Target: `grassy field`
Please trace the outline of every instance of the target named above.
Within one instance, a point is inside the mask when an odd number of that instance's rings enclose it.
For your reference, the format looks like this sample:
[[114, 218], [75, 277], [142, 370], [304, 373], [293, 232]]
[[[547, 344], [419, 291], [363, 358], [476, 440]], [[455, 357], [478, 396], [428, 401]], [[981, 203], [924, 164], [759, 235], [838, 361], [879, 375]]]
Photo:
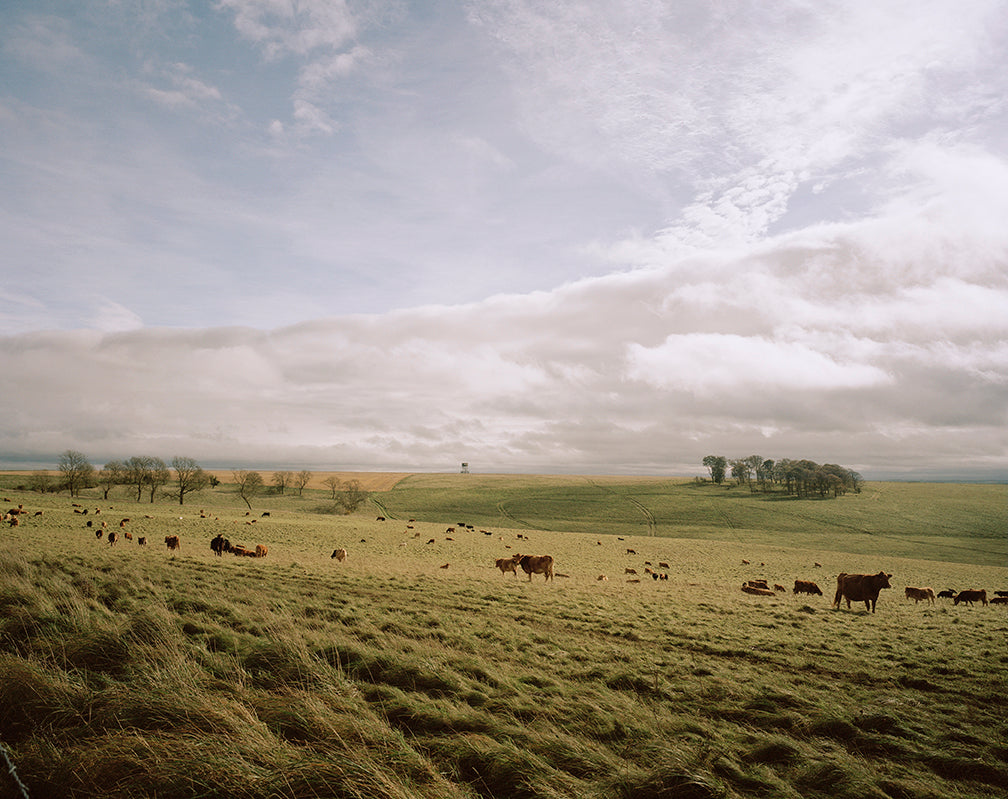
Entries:
[[[0, 530], [0, 737], [30, 799], [46, 797], [591, 797], [1001, 797], [1008, 785], [1008, 606], [917, 605], [903, 597], [903, 587], [1008, 589], [1008, 487], [869, 483], [862, 494], [828, 501], [789, 501], [668, 479], [452, 475], [413, 475], [386, 481], [369, 506], [352, 517], [332, 515], [325, 492], [258, 497], [252, 515], [227, 484], [179, 504], [135, 502], [118, 488], [107, 502], [92, 490], [74, 508], [69, 497], [16, 491], [13, 477], [0, 477], [4, 497], [28, 510], [19, 526]], [[837, 572], [892, 572], [875, 614], [830, 607]], [[558, 575], [552, 583], [500, 574], [493, 561], [519, 551], [554, 555]], [[826, 596], [750, 596], [738, 586], [755, 577], [790, 587], [795, 579], [817, 580]], [[208, 541], [219, 532], [235, 543], [270, 547], [264, 559], [213, 556]], [[111, 546], [93, 533], [101, 523], [135, 538]], [[17, 783], [0, 775], [0, 795], [21, 796]], [[165, 535], [180, 535], [180, 552], [166, 550]], [[343, 564], [328, 557], [337, 546], [349, 550]], [[646, 568], [669, 574], [669, 580], [651, 580]]]

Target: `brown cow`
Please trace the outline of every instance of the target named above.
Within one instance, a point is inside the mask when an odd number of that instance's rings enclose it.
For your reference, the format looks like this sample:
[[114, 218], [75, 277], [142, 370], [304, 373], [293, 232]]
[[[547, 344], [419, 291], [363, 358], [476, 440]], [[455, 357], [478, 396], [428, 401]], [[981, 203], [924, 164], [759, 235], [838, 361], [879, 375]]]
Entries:
[[869, 609], [874, 613], [880, 589], [891, 588], [889, 580], [892, 575], [882, 571], [873, 575], [840, 573], [837, 578], [837, 589], [832, 606], [839, 610], [841, 600], [845, 599], [850, 610], [852, 601], [864, 601], [867, 610]]
[[117, 533], [114, 531], [110, 531], [107, 536], [107, 540], [110, 546], [115, 544], [118, 539]]
[[517, 564], [513, 558], [500, 558], [495, 561], [496, 567], [501, 570], [503, 576], [509, 571], [513, 573], [517, 578]]
[[765, 578], [760, 580], [749, 580], [746, 584], [751, 587], [756, 588], [765, 589], [769, 590], [769, 586]]
[[268, 548], [267, 545], [257, 544], [255, 550], [255, 557], [260, 558], [264, 558], [268, 553]]
[[935, 604], [935, 594], [932, 588], [928, 587], [923, 588], [907, 586], [905, 589], [905, 595], [906, 599], [914, 599], [916, 605], [921, 601], [929, 601], [931, 605]]
[[989, 601], [989, 604], [993, 605], [998, 604], [1004, 604], [1008, 605], [1008, 596], [999, 596], [1001, 595], [992, 597]]
[[146, 544], [146, 537], [140, 536], [137, 540], [138, 547], [139, 546], [145, 546]]
[[793, 590], [793, 594], [805, 593], [805, 594], [822, 596], [822, 592], [815, 582], [796, 579]]
[[767, 588], [759, 587], [752, 585], [750, 580], [750, 583], [743, 584], [741, 588], [742, 591], [749, 594], [765, 596], [775, 596], [775, 592]]
[[165, 537], [165, 542], [168, 550], [173, 551], [180, 549], [180, 540], [178, 535], [171, 535]]
[[531, 583], [533, 574], [543, 574], [546, 581], [553, 579], [553, 557], [549, 555], [537, 556], [516, 554], [513, 558], [516, 564], [520, 566], [529, 577]]
[[343, 562], [347, 557], [347, 549], [341, 548], [333, 551], [330, 559], [335, 559], [340, 562]]
[[954, 604], [958, 605], [961, 601], [972, 606], [973, 602], [978, 601], [982, 602], [983, 606], [988, 606], [987, 594], [985, 589], [977, 590], [971, 589], [960, 591], [954, 598]]

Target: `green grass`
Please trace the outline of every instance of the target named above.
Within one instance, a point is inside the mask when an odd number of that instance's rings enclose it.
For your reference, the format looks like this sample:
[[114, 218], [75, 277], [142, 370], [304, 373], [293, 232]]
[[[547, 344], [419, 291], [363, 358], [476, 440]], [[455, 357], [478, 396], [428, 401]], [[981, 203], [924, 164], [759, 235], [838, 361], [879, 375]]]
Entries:
[[[3, 490], [12, 503], [45, 513], [0, 531], [0, 736], [32, 798], [47, 797], [628, 797], [995, 797], [1008, 788], [1008, 607], [919, 606], [903, 598], [902, 586], [1008, 588], [1004, 487], [869, 483], [863, 494], [829, 501], [795, 502], [667, 480], [415, 475], [375, 499], [381, 504], [350, 518], [316, 512], [325, 496], [260, 497], [252, 517], [228, 486], [195, 497], [191, 507], [86, 496], [87, 517], [75, 512], [68, 497]], [[894, 576], [875, 613], [829, 609], [837, 573], [885, 569]], [[559, 575], [552, 583], [500, 574], [493, 561], [517, 551], [551, 553]], [[750, 596], [738, 587], [756, 576], [789, 586], [795, 578], [818, 580], [826, 597]], [[269, 545], [266, 559], [214, 557], [208, 542], [219, 531], [236, 543]], [[114, 530], [127, 515], [133, 535], [147, 535], [148, 547], [98, 540], [84, 522], [105, 519]], [[644, 576], [645, 561], [670, 563], [667, 582]], [[171, 555], [162, 540], [180, 534], [183, 549]], [[350, 553], [342, 565], [328, 557], [340, 545]], [[625, 568], [636, 568], [643, 582], [628, 583]], [[380, 506], [390, 521], [374, 521]]]

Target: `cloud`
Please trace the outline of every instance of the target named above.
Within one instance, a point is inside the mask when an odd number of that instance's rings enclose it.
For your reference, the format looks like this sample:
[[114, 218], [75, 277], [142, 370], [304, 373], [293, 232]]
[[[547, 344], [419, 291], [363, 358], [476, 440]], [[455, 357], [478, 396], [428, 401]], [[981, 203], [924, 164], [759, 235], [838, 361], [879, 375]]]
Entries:
[[[581, 280], [548, 291], [498, 296], [466, 305], [417, 307], [378, 315], [341, 316], [277, 328], [141, 329], [110, 333], [29, 334], [0, 338], [0, 369], [19, 376], [0, 401], [0, 449], [42, 457], [70, 446], [111, 458], [147, 451], [168, 458], [181, 453], [215, 463], [298, 463], [317, 468], [450, 469], [464, 459], [485, 470], [694, 472], [704, 454], [756, 454], [843, 463], [868, 475], [909, 474], [915, 466], [968, 476], [980, 465], [994, 475], [1008, 469], [1008, 336], [1004, 276], [983, 267], [948, 276], [941, 251], [917, 268], [910, 286], [886, 247], [869, 248], [906, 222], [896, 214], [779, 237], [730, 254], [693, 256], [652, 267]], [[66, 401], [79, 386], [115, 386], [98, 401]], [[942, 227], [956, 240], [950, 219]]]

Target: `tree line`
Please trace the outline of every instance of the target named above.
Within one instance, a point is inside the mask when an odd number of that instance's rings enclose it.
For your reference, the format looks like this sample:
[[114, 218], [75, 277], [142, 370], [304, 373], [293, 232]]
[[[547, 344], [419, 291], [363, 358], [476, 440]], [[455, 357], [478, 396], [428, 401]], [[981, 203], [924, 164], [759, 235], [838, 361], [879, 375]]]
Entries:
[[[166, 495], [183, 505], [187, 495], [219, 485], [218, 477], [204, 470], [192, 457], [174, 456], [169, 467], [161, 458], [150, 456], [133, 456], [126, 460], [112, 460], [97, 470], [82, 452], [68, 449], [60, 455], [58, 462], [59, 479], [54, 481], [47, 471], [33, 472], [29, 487], [42, 493], [66, 491], [73, 497], [78, 497], [83, 489], [101, 488], [105, 501], [114, 487], [125, 486], [136, 492], [137, 503], [147, 496], [152, 504], [162, 488]], [[354, 512], [369, 496], [356, 480], [343, 481], [333, 475], [323, 481], [335, 504], [346, 513]], [[314, 475], [310, 470], [278, 471], [272, 474], [271, 491], [283, 495], [289, 488], [301, 494]], [[239, 495], [251, 510], [251, 499], [267, 487], [264, 478], [255, 470], [236, 470], [231, 473]]]
[[863, 478], [857, 471], [835, 464], [819, 464], [806, 459], [796, 460], [785, 458], [776, 461], [756, 455], [731, 460], [721, 455], [706, 455], [701, 462], [709, 471], [712, 482], [720, 485], [730, 478], [738, 485], [748, 485], [751, 492], [780, 490], [799, 498], [826, 497], [838, 497], [850, 491], [860, 493]]

